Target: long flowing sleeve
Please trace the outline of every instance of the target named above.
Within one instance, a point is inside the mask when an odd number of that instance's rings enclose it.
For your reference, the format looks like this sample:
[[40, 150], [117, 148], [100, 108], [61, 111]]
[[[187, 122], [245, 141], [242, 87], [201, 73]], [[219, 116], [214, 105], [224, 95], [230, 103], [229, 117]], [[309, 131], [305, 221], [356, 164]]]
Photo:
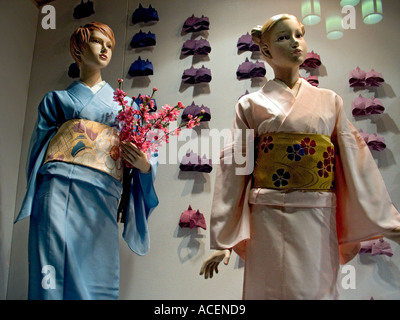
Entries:
[[150, 246], [150, 237], [148, 227], [148, 218], [159, 202], [154, 186], [154, 183], [157, 171], [158, 164], [157, 159], [157, 155], [153, 154], [150, 160], [151, 168], [150, 172], [146, 173], [142, 173], [138, 170], [135, 170], [131, 184], [131, 191], [129, 195], [129, 200], [127, 205], [126, 218], [123, 233], [123, 237], [131, 250], [139, 255], [144, 255], [148, 253]]
[[251, 128], [245, 112], [239, 102], [236, 107], [236, 116], [231, 129], [231, 140], [223, 148], [220, 155], [220, 163], [217, 169], [212, 206], [210, 226], [210, 247], [213, 249], [220, 249], [233, 248], [237, 254], [244, 259], [245, 254], [246, 240], [250, 238], [250, 208], [248, 202], [248, 198], [251, 185], [251, 175], [254, 164], [254, 132]]
[[38, 117], [32, 134], [28, 151], [28, 155], [26, 168], [27, 186], [27, 190], [19, 213], [15, 222], [23, 219], [30, 215], [32, 207], [36, 186], [36, 181], [37, 173], [42, 163], [49, 143], [51, 139], [57, 131], [57, 106], [56, 99], [53, 95], [53, 92], [48, 92], [40, 103], [38, 109]]
[[342, 106], [342, 101], [338, 97], [338, 115], [336, 136], [338, 149], [335, 165], [335, 177], [337, 201], [337, 211], [338, 233], [339, 244], [343, 246], [350, 245], [371, 238], [381, 236], [386, 236], [400, 244], [400, 214], [394, 206], [392, 202], [380, 172], [368, 147], [359, 133], [345, 116]]

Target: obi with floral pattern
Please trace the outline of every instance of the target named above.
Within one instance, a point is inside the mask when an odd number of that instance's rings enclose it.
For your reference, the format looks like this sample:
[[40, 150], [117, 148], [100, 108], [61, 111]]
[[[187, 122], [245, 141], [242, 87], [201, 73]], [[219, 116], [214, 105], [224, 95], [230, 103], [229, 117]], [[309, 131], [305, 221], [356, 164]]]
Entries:
[[81, 119], [74, 119], [66, 122], [59, 128], [56, 134], [50, 142], [44, 159], [44, 163], [51, 161], [60, 161], [82, 165], [104, 172], [121, 181], [123, 169], [119, 151], [120, 140], [118, 130], [101, 123], [93, 121]]
[[329, 136], [317, 134], [301, 133], [268, 133], [260, 136], [257, 146], [257, 154], [253, 178], [253, 188], [260, 188], [283, 189], [296, 189], [319, 190], [324, 191], [332, 189], [334, 180], [334, 147]]

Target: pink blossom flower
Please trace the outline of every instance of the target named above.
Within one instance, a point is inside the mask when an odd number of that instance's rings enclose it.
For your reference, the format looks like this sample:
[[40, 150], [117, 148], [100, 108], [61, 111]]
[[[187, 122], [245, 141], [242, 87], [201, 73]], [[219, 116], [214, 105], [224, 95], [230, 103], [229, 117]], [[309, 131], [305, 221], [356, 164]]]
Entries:
[[170, 123], [176, 121], [180, 113], [185, 107], [180, 101], [174, 106], [167, 104], [163, 105], [157, 112], [151, 112], [154, 108], [154, 103], [153, 99], [154, 93], [159, 90], [154, 86], [152, 96], [146, 95], [140, 95], [138, 99], [142, 100], [137, 109], [133, 107], [133, 103], [137, 98], [133, 97], [131, 106], [126, 105], [129, 103], [125, 100], [127, 94], [121, 89], [122, 79], [118, 79], [119, 87], [114, 93], [114, 99], [122, 108], [116, 118], [121, 128], [120, 137], [121, 142], [127, 140], [133, 142], [136, 146], [150, 157], [152, 152], [156, 152], [162, 143], [169, 143], [169, 136], [172, 135], [178, 136], [183, 127], [191, 129], [200, 124], [201, 115], [197, 117], [191, 116], [189, 122], [185, 124], [179, 124], [178, 128], [172, 131], [169, 128]]

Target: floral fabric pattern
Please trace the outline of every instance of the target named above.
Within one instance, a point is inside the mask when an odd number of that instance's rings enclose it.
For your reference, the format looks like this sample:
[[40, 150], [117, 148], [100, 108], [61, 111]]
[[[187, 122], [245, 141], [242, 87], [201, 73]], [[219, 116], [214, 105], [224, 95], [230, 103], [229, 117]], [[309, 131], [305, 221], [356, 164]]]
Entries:
[[300, 189], [323, 190], [329, 190], [333, 188], [334, 172], [334, 161], [335, 157], [334, 146], [328, 136], [316, 134], [298, 133], [268, 133], [260, 137], [257, 149], [257, 158], [255, 168], [253, 175], [253, 187], [280, 189]]

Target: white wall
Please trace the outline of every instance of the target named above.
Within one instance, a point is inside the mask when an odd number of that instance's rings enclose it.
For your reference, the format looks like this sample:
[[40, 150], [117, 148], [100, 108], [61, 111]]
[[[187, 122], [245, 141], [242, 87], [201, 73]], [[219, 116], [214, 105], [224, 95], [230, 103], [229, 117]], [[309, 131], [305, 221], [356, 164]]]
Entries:
[[29, 87], [33, 52], [36, 34], [36, 26], [38, 14], [38, 10], [32, 2], [24, 0], [1, 1], [0, 22], [0, 37], [1, 49], [0, 104], [0, 156], [0, 284], [0, 299], [5, 299], [7, 290], [7, 283], [10, 261], [11, 243], [13, 227], [13, 217], [15, 209], [15, 200], [17, 188], [19, 165], [24, 124], [24, 119]]
[[[236, 44], [239, 37], [274, 14], [288, 12], [300, 16], [300, 0], [273, 1], [257, 0], [248, 1], [238, 0], [168, 0], [140, 1], [145, 8], [150, 4], [158, 11], [160, 21], [152, 24], [132, 24], [130, 18], [140, 2], [131, 0], [113, 1], [112, 9], [108, 1], [95, 0], [96, 14], [81, 21], [73, 21], [72, 8], [80, 1], [58, 0], [54, 3], [57, 11], [57, 30], [44, 30], [38, 25], [22, 148], [18, 190], [16, 204], [17, 209], [22, 201], [25, 184], [23, 170], [29, 138], [35, 119], [37, 104], [47, 91], [66, 87], [70, 81], [66, 75], [67, 67], [73, 61], [69, 56], [67, 39], [74, 28], [87, 21], [98, 20], [108, 24], [115, 30], [118, 46], [114, 52], [112, 64], [105, 71], [104, 78], [114, 87], [118, 77], [125, 76], [124, 89], [131, 95], [150, 93], [153, 86], [159, 87], [156, 98], [159, 106], [181, 101], [188, 106], [193, 101], [211, 108], [212, 119], [199, 129], [222, 129], [230, 127], [237, 99], [247, 90], [251, 92], [259, 89], [265, 81], [273, 77], [272, 71], [268, 66], [265, 80], [236, 80], [236, 67], [252, 54], [237, 52]], [[160, 164], [156, 184], [160, 204], [150, 217], [151, 249], [147, 256], [141, 257], [133, 255], [121, 239], [121, 299], [240, 299], [243, 279], [243, 262], [234, 254], [228, 267], [222, 266], [219, 274], [211, 280], [204, 280], [198, 274], [202, 262], [209, 254], [209, 232], [201, 229], [180, 229], [178, 223], [181, 212], [191, 205], [205, 214], [208, 224], [212, 197], [215, 169], [210, 174], [179, 172], [179, 158], [172, 157], [178, 163]], [[384, 0], [384, 21], [374, 26], [366, 26], [361, 21], [360, 5], [356, 7], [357, 23], [355, 30], [347, 30], [342, 39], [334, 41], [326, 39], [324, 23], [307, 28], [306, 37], [309, 49], [320, 54], [323, 65], [320, 69], [320, 87], [333, 89], [343, 97], [348, 115], [358, 129], [385, 136], [387, 149], [374, 155], [395, 205], [400, 208], [398, 195], [400, 190], [398, 165], [400, 154], [398, 139], [399, 129], [397, 125], [400, 116], [398, 111], [400, 86], [398, 56], [400, 47], [397, 41], [399, 2], [394, 0]], [[400, 299], [399, 282], [400, 248], [392, 242], [395, 255], [391, 258], [384, 256], [372, 257], [358, 256], [351, 263], [357, 270], [357, 290], [347, 290], [340, 288], [343, 299]], [[385, 84], [376, 91], [360, 90], [360, 94], [382, 98], [386, 110], [384, 114], [372, 118], [354, 119], [351, 115], [351, 101], [359, 94], [348, 87], [348, 73], [357, 66], [368, 72], [372, 68], [384, 74]], [[15, 225], [8, 298], [13, 299], [25, 299], [27, 282], [27, 220]], [[181, 33], [183, 22], [192, 14], [210, 17], [210, 30], [201, 34], [210, 42], [212, 50], [207, 58], [180, 57], [181, 46], [191, 35]], [[191, 86], [181, 85], [182, 72], [192, 65], [199, 67], [203, 65], [211, 69], [213, 78], [209, 85]], [[130, 64], [140, 56], [153, 62], [154, 75], [142, 78], [130, 78], [127, 74]], [[140, 30], [156, 33], [157, 45], [153, 48], [136, 50], [129, 48], [130, 38]], [[192, 138], [190, 146], [185, 139], [177, 143], [178, 151], [185, 152], [187, 147], [208, 155], [212, 148], [196, 150], [209, 136], [198, 129], [188, 133]], [[339, 1], [322, 0], [323, 18], [333, 10], [340, 10]], [[171, 144], [163, 147], [159, 158], [174, 155], [169, 150]]]

